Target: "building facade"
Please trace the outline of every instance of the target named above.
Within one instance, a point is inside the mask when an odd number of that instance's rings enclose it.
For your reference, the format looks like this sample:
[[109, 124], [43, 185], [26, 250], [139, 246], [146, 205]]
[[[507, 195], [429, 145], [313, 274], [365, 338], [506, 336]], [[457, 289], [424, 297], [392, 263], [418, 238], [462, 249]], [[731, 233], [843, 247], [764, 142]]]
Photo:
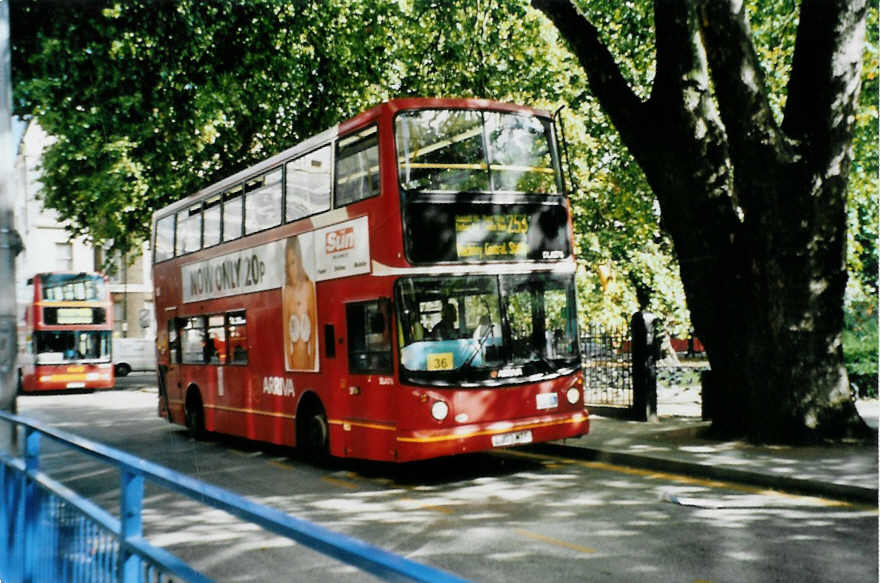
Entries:
[[113, 261], [115, 269], [108, 279], [113, 304], [114, 338], [155, 338], [155, 316], [153, 304], [150, 255], [149, 247], [145, 243], [141, 253], [124, 261], [117, 256]]
[[[20, 316], [24, 318], [24, 308], [31, 299], [27, 292], [27, 280], [37, 272], [60, 271], [101, 271], [105, 255], [102, 249], [96, 249], [80, 238], [72, 239], [54, 210], [44, 208], [39, 198], [41, 188], [39, 168], [44, 148], [52, 143], [52, 138], [45, 133], [35, 121], [27, 125], [18, 146], [16, 161], [15, 225], [25, 247], [16, 260], [16, 295]], [[117, 271], [108, 278], [114, 307], [114, 338], [153, 338], [155, 334], [151, 276], [148, 245], [143, 245], [142, 254], [129, 261], [113, 260]]]

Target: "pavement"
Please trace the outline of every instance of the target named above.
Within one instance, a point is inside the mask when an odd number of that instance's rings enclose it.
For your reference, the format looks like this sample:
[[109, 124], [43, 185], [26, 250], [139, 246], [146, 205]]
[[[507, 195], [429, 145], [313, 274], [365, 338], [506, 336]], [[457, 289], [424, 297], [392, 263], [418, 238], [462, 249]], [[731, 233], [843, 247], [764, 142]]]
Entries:
[[[839, 442], [806, 446], [755, 445], [744, 441], [719, 441], [705, 437], [710, 424], [700, 418], [699, 404], [685, 395], [674, 395], [664, 401], [661, 395], [658, 407], [659, 419], [655, 422], [636, 422], [590, 414], [591, 427], [589, 435], [541, 446], [547, 451], [583, 459], [740, 484], [804, 495], [816, 496], [878, 506], [878, 446], [876, 438], [871, 442]], [[880, 400], [861, 400], [856, 402], [860, 414], [867, 424], [876, 431], [880, 414]]]

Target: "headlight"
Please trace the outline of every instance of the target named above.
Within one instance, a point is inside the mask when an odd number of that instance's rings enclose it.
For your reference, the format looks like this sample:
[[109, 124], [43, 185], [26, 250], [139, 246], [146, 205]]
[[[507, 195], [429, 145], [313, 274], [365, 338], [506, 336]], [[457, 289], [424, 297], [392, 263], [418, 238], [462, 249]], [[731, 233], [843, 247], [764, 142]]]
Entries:
[[568, 402], [573, 405], [577, 403], [580, 399], [581, 393], [579, 389], [575, 387], [571, 387], [567, 392], [566, 395]]
[[435, 401], [431, 408], [431, 413], [434, 418], [439, 421], [444, 420], [447, 416], [449, 412], [449, 407], [445, 402], [441, 401]]

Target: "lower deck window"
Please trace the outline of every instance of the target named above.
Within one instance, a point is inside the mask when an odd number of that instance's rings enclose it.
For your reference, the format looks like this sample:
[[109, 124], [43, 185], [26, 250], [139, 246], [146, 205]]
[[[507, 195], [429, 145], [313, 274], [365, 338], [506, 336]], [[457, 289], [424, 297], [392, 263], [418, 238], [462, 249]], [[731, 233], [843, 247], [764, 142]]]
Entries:
[[186, 364], [248, 364], [248, 344], [245, 311], [237, 311], [224, 314], [194, 316], [176, 319], [177, 329], [169, 321], [169, 344], [174, 360]]
[[207, 361], [206, 355], [209, 351], [205, 331], [205, 320], [204, 316], [197, 316], [184, 319], [180, 335], [182, 343], [183, 364], [201, 364]]
[[248, 360], [248, 342], [246, 322], [246, 315], [244, 311], [232, 312], [226, 314], [226, 346], [228, 351], [227, 358], [227, 362], [233, 364], [247, 364]]

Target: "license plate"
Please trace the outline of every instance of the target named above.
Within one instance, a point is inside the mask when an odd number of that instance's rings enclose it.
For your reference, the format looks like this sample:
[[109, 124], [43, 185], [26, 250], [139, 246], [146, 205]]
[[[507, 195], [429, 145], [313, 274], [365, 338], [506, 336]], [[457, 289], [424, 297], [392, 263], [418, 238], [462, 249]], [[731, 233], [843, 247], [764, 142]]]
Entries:
[[86, 385], [85, 382], [71, 382], [67, 383], [66, 388], [85, 388]]
[[550, 393], [541, 393], [536, 396], [536, 401], [537, 409], [539, 410], [556, 408], [558, 405], [558, 397], [557, 393], [554, 392]]
[[493, 447], [501, 447], [514, 445], [531, 443], [533, 438], [531, 430], [524, 430], [524, 431], [495, 435], [492, 436], [492, 443]]

